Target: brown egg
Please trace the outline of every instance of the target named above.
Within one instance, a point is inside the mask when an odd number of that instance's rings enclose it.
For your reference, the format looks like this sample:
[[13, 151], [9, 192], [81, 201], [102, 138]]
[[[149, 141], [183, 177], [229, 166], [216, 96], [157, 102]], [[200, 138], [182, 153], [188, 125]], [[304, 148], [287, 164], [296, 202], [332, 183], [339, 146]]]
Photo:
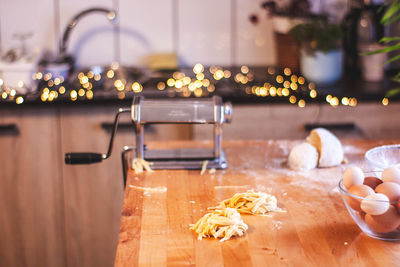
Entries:
[[370, 176], [366, 177], [365, 176], [363, 184], [366, 185], [370, 186], [371, 188], [375, 190], [376, 187], [383, 182], [382, 180], [376, 177]]
[[375, 192], [384, 194], [385, 195], [388, 197], [390, 201], [397, 201], [400, 197], [400, 184], [399, 184], [392, 182], [383, 182], [383, 183], [377, 186], [375, 190]]
[[361, 219], [365, 221], [365, 217], [366, 213], [361, 210], [361, 211], [358, 212], [358, 216], [359, 215]]
[[396, 209], [393, 205], [390, 205], [389, 209], [384, 214], [378, 215], [374, 215], [366, 214], [365, 219], [366, 224], [368, 225], [370, 229], [376, 232], [385, 233], [390, 232], [394, 230], [398, 227], [400, 226], [400, 215]]
[[[356, 196], [364, 198], [365, 197], [374, 193], [374, 190], [370, 187], [366, 185], [360, 184], [359, 185], [355, 185], [351, 186], [347, 193], [349, 193]], [[347, 203], [351, 206], [352, 209], [359, 211], [361, 211], [360, 205], [361, 201], [362, 200], [348, 195], [346, 195], [346, 199]]]
[[397, 199], [397, 204], [395, 205], [399, 213], [400, 213], [400, 198]]

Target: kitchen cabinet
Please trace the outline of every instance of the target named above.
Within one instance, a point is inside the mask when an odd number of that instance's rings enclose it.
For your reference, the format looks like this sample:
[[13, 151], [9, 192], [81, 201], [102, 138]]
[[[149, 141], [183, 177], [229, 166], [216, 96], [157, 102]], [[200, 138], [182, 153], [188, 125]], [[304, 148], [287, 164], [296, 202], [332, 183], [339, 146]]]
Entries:
[[15, 128], [10, 130], [3, 127], [0, 131], [0, 251], [0, 266], [66, 266], [66, 258], [64, 224], [64, 206], [63, 183], [61, 173], [61, 154], [59, 138], [60, 132], [57, 110], [49, 108], [23, 108], [11, 110], [0, 108], [0, 126], [15, 124]]
[[[119, 134], [115, 143], [112, 157], [102, 162], [89, 165], [62, 165], [62, 173], [64, 181], [65, 223], [66, 246], [68, 262], [68, 266], [111, 266], [114, 258], [119, 226], [119, 218], [123, 196], [122, 171], [118, 150], [122, 149], [123, 144], [127, 145], [133, 143], [133, 135]], [[61, 143], [61, 155], [67, 152], [90, 152], [105, 153], [108, 147], [109, 133], [101, 128], [101, 122], [112, 122], [117, 108], [83, 108], [61, 108], [60, 113]]]
[[[119, 229], [119, 221], [123, 196], [123, 187], [121, 157], [122, 148], [126, 145], [134, 145], [134, 131], [128, 113], [121, 116], [122, 127], [116, 135], [112, 156], [103, 162], [90, 165], [64, 165], [64, 153], [85, 151], [103, 153], [107, 152], [110, 133], [107, 127], [113, 123], [119, 105], [93, 106], [40, 107], [4, 108], [0, 109], [0, 206], [2, 212], [0, 218], [0, 266], [111, 266], [114, 261]], [[192, 134], [188, 125], [160, 125], [146, 129], [146, 140], [190, 139]], [[18, 130], [1, 127], [5, 125], [15, 124]]]
[[[103, 162], [89, 165], [62, 165], [62, 173], [64, 185], [65, 217], [65, 226], [68, 266], [112, 266], [114, 261], [119, 229], [119, 220], [122, 207], [123, 189], [121, 154], [124, 145], [135, 145], [135, 135], [133, 125], [130, 119], [130, 114], [121, 114], [120, 123], [120, 129], [115, 137], [112, 156]], [[108, 147], [111, 129], [103, 126], [111, 126], [118, 109], [118, 106], [95, 106], [97, 107], [60, 108], [61, 144], [62, 156], [67, 152], [89, 152], [106, 153]], [[146, 129], [146, 140], [190, 139], [190, 132], [189, 127], [184, 125], [157, 125]]]

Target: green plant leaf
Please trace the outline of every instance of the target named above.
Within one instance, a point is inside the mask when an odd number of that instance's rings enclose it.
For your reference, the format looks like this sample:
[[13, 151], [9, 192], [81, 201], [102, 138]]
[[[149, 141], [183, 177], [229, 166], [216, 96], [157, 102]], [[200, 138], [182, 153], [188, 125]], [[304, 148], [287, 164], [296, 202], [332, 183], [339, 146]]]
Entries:
[[398, 16], [392, 17], [389, 19], [384, 23], [382, 24], [386, 26], [400, 19], [400, 14], [396, 15]]
[[400, 37], [384, 37], [380, 39], [379, 42], [382, 43], [388, 43], [394, 41], [400, 41]]
[[[400, 59], [400, 55], [396, 55], [398, 56], [395, 56], [389, 59], [382, 64], [385, 65], [398, 60]], [[400, 80], [400, 77], [399, 78]]]
[[396, 45], [391, 46], [380, 49], [373, 51], [368, 52], [360, 53], [360, 55], [372, 55], [381, 53], [385, 53], [395, 51], [400, 49], [400, 44], [396, 44]]
[[392, 89], [388, 91], [385, 95], [385, 97], [389, 98], [394, 96], [395, 95], [399, 94], [400, 92], [400, 88], [394, 88], [396, 89]]
[[386, 25], [387, 21], [400, 10], [400, 2], [399, 4], [398, 0], [394, 0], [390, 5], [388, 9], [385, 13], [381, 19], [381, 23], [385, 25]]

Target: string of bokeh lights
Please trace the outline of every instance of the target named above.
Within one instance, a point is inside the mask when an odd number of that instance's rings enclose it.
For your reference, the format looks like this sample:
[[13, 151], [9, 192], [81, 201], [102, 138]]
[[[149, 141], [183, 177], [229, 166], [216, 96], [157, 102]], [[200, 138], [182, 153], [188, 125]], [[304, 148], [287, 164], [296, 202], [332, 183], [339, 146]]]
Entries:
[[[174, 72], [171, 77], [157, 83], [156, 88], [160, 91], [166, 91], [169, 97], [179, 96], [184, 97], [206, 97], [214, 93], [219, 82], [227, 81], [235, 83], [245, 95], [263, 98], [270, 97], [286, 98], [290, 104], [296, 105], [301, 108], [305, 107], [307, 102], [317, 98], [318, 94], [314, 83], [306, 81], [304, 77], [293, 74], [289, 67], [279, 71], [273, 67], [268, 67], [265, 76], [265, 82], [260, 83], [256, 81], [254, 71], [244, 65], [235, 73], [231, 70], [216, 66], [212, 66], [207, 69], [201, 64], [195, 64], [190, 74], [179, 71]], [[72, 89], [68, 90], [63, 77], [52, 77], [51, 73], [38, 72], [32, 75], [33, 80], [39, 83], [39, 94], [42, 102], [53, 102], [64, 94], [70, 101], [91, 100], [95, 97], [95, 89], [100, 86], [111, 88], [110, 91], [116, 93], [117, 99], [125, 99], [128, 93], [139, 94], [143, 91], [143, 83], [119, 76], [119, 63], [113, 63], [108, 70], [103, 73], [90, 70], [85, 73], [80, 71], [69, 85]], [[14, 101], [18, 104], [24, 103], [25, 95], [19, 95], [17, 90], [7, 87], [0, 77], [0, 88], [1, 100], [8, 101]], [[355, 97], [339, 97], [329, 93], [325, 98], [328, 104], [335, 107], [340, 105], [354, 107], [359, 103]], [[386, 97], [381, 100], [382, 105], [386, 106], [390, 103]], [[24, 85], [21, 81], [17, 86], [23, 89]]]

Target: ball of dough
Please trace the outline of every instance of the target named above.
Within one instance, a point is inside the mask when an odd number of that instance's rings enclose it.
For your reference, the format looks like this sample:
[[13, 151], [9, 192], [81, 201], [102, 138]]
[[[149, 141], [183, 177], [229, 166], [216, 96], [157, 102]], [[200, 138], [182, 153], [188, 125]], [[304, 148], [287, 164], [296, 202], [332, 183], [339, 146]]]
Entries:
[[337, 137], [329, 131], [323, 128], [316, 128], [311, 131], [309, 136], [307, 137], [306, 141], [316, 147], [319, 153], [319, 162], [318, 167], [330, 167], [338, 165], [343, 161], [344, 155], [343, 149], [341, 143]]
[[302, 170], [308, 170], [312, 169], [316, 167], [318, 163], [318, 152], [316, 148], [310, 144], [308, 143], [301, 143], [301, 144], [294, 146], [289, 155], [288, 162], [290, 168], [297, 171]]

